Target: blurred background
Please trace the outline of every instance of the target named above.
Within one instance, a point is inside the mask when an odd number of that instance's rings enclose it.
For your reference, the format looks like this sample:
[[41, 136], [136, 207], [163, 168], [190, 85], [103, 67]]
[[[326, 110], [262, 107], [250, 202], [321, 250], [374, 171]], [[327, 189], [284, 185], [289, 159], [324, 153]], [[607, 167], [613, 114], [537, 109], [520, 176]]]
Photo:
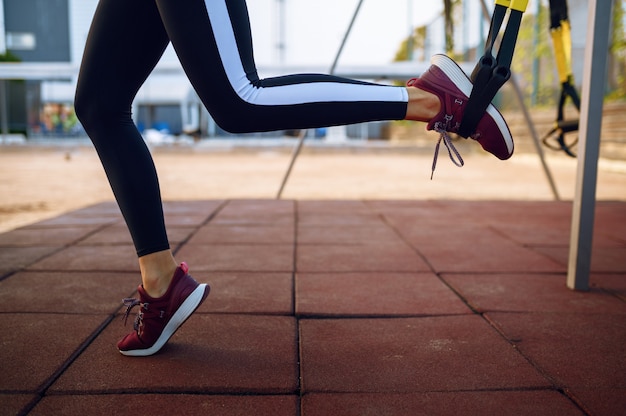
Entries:
[[[474, 63], [482, 53], [489, 25], [482, 7], [493, 8], [492, 2], [479, 0], [445, 0], [428, 2], [412, 0], [367, 0], [363, 2], [350, 33], [345, 36], [359, 2], [354, 0], [333, 1], [329, 0], [253, 0], [248, 4], [253, 32], [255, 54], [261, 77], [297, 72], [328, 72], [336, 59], [336, 74], [358, 77], [377, 76], [376, 82], [404, 82], [407, 75], [416, 76], [427, 67], [431, 55], [444, 52], [461, 62]], [[97, 0], [0, 0], [0, 60], [21, 63], [1, 69], [2, 134], [18, 134], [27, 139], [81, 137], [84, 133], [74, 114], [72, 100], [84, 45]], [[214, 123], [197, 99], [170, 46], [152, 75], [138, 94], [133, 113], [137, 125], [149, 140], [203, 139], [229, 136]], [[557, 72], [550, 33], [550, 16], [548, 0], [531, 0], [524, 16], [514, 60], [513, 68], [528, 107], [540, 110], [537, 123], [552, 121], [561, 88]], [[606, 92], [609, 100], [617, 106], [626, 96], [626, 51], [624, 25], [624, 0], [614, 0], [611, 46], [608, 52], [609, 70]], [[573, 83], [580, 87], [586, 34], [587, 0], [567, 0], [571, 25]], [[351, 126], [341, 133], [349, 139], [372, 139], [395, 140], [415, 136], [401, 123], [370, 123], [366, 126]], [[520, 108], [510, 88], [504, 88], [496, 99], [497, 106], [505, 112]], [[321, 129], [309, 133], [311, 137], [324, 138], [329, 132]], [[292, 131], [251, 136], [276, 138]], [[337, 52], [345, 38], [345, 45], [339, 57]]]

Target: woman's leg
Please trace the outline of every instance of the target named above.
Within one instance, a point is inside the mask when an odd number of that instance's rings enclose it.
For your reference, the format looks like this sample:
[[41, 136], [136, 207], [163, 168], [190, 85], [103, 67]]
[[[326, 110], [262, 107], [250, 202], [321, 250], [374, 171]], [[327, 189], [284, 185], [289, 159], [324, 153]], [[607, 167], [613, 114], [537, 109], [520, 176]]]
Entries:
[[[81, 68], [75, 102], [78, 116], [95, 145], [131, 234], [139, 257], [144, 279], [155, 274], [162, 267], [150, 267], [155, 263], [172, 263], [163, 218], [158, 180], [150, 154], [131, 118], [131, 104], [138, 90], [156, 64], [167, 44], [169, 35], [192, 82], [207, 106], [222, 126], [232, 131], [253, 131], [324, 126], [382, 119], [396, 119], [406, 117], [408, 96], [418, 96], [410, 102], [422, 102], [419, 109], [428, 109], [427, 103], [440, 104], [435, 97], [421, 90], [377, 85], [322, 75], [300, 75], [259, 80], [254, 64], [249, 24], [245, 1], [218, 1], [189, 0], [182, 4], [174, 0], [101, 0], [94, 18]], [[208, 16], [217, 23], [216, 38]], [[163, 253], [167, 260], [154, 253]]]
[[[439, 132], [450, 153], [451, 159], [456, 163], [453, 153], [457, 154], [461, 166], [463, 163], [448, 134], [458, 132], [473, 87], [470, 80], [456, 63], [443, 55], [434, 57], [430, 67], [422, 77], [411, 80], [408, 88], [379, 85], [321, 74], [303, 74], [264, 79], [259, 79], [254, 63], [251, 34], [245, 0], [187, 0], [182, 7], [177, 0], [156, 0], [166, 29], [188, 77], [204, 104], [221, 127], [232, 132], [244, 132], [310, 128], [380, 120], [410, 119], [428, 122], [427, 129]], [[508, 159], [513, 154], [513, 140], [505, 120], [491, 104], [469, 137], [479, 142], [484, 149], [501, 159]]]
[[[131, 106], [136, 93], [158, 61], [170, 39], [190, 80], [203, 102], [221, 126], [233, 132], [262, 131], [328, 126], [378, 120], [413, 119], [426, 121], [442, 112], [443, 100], [459, 103], [463, 100], [450, 100], [446, 92], [438, 96], [430, 93], [428, 88], [408, 88], [383, 86], [325, 75], [296, 75], [260, 80], [253, 61], [251, 36], [245, 0], [100, 0], [91, 28], [81, 68], [75, 101], [76, 112], [92, 140], [102, 162], [114, 193], [132, 236], [139, 257], [143, 287], [139, 288], [140, 300], [129, 300], [127, 311], [140, 304], [142, 308], [134, 331], [117, 344], [126, 355], [149, 355], [159, 350], [162, 346], [208, 294], [208, 285], [198, 285], [187, 273], [186, 265], [176, 268], [166, 235], [157, 174], [150, 154], [131, 118]], [[443, 76], [444, 85], [450, 83], [448, 77]], [[160, 299], [168, 287], [174, 288]]]
[[[218, 124], [227, 131], [239, 133], [243, 132], [309, 128], [381, 120], [403, 119], [407, 117], [428, 120], [437, 113], [439, 105], [438, 97], [412, 87], [410, 92], [405, 88], [379, 85], [321, 74], [303, 74], [264, 79], [259, 79], [254, 62], [250, 27], [245, 0], [188, 0], [183, 7], [178, 0], [156, 0], [169, 37], [190, 80], [202, 101]], [[420, 103], [408, 108], [410, 97], [412, 104]]]
[[176, 264], [169, 250], [169, 245], [165, 229], [158, 180], [152, 158], [131, 117], [131, 104], [137, 92], [160, 58], [169, 41], [154, 0], [101, 0], [98, 5], [89, 34], [79, 76], [75, 100], [76, 112], [82, 124], [93, 142], [103, 165], [119, 206], [132, 236], [139, 258], [144, 286], [150, 294], [157, 296], [164, 291], [172, 277]]

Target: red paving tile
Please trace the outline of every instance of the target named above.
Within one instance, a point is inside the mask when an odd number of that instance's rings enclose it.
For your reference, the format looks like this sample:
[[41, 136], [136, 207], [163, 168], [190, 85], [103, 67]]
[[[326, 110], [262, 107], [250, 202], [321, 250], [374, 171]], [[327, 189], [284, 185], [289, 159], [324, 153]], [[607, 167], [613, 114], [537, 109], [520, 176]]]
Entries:
[[401, 242], [400, 237], [391, 229], [387, 226], [382, 224], [361, 226], [347, 225], [321, 225], [311, 226], [301, 225], [298, 229], [298, 244], [367, 244], [384, 245], [397, 243]]
[[444, 274], [443, 279], [452, 287], [478, 312], [497, 311], [522, 312], [551, 312], [606, 313], [626, 315], [626, 303], [621, 301], [607, 292], [595, 289], [585, 293], [573, 291], [566, 287], [564, 275], [521, 274], [465, 275]]
[[293, 224], [295, 220], [294, 201], [272, 200], [236, 200], [234, 201], [229, 201], [217, 214], [211, 221], [212, 224], [226, 225], [242, 225], [261, 224], [268, 225]]
[[422, 201], [410, 200], [371, 200], [365, 202], [371, 213], [376, 213], [381, 216], [383, 220], [387, 223], [397, 227], [407, 224], [421, 222], [426, 222], [437, 217], [441, 218], [440, 214], [441, 206], [437, 201], [427, 200]]
[[222, 214], [221, 212], [209, 223], [213, 225], [247, 226], [256, 226], [260, 225], [271, 226], [294, 225], [293, 213], [287, 214], [268, 212], [248, 214], [240, 214], [237, 212], [229, 212]]
[[202, 283], [209, 283], [212, 288], [209, 300], [201, 305], [198, 312], [221, 313], [240, 313], [278, 315], [293, 315], [293, 279], [291, 273], [212, 272], [193, 272], [193, 278]]
[[133, 294], [137, 286], [141, 282], [139, 273], [81, 272], [20, 272], [0, 281], [0, 312], [87, 314], [101, 313], [110, 314], [118, 310], [122, 304], [122, 299]]
[[525, 246], [568, 246], [570, 239], [570, 225], [566, 224], [551, 224], [548, 228], [544, 224], [512, 223], [500, 224], [494, 227], [499, 232], [512, 240]]
[[46, 246], [31, 246], [27, 247], [6, 247], [0, 249], [0, 277], [7, 273], [16, 271], [27, 267], [35, 262], [48, 256], [58, 251], [62, 247]]
[[406, 201], [398, 203], [382, 201], [368, 203], [373, 207], [395, 226], [418, 224], [425, 226], [434, 221], [438, 223], [447, 223], [443, 230], [449, 231], [464, 226], [483, 226], [503, 224], [507, 225], [518, 223], [522, 217], [524, 222], [532, 226], [536, 224], [545, 224], [569, 227], [571, 220], [571, 203], [532, 201], [534, 202], [516, 201]]
[[295, 237], [294, 228], [292, 224], [286, 224], [282, 225], [274, 226], [254, 225], [250, 226], [236, 225], [231, 226], [221, 225], [209, 225], [198, 229], [189, 242], [190, 245], [213, 244], [231, 244], [235, 243], [252, 244], [289, 244], [293, 245]]
[[205, 271], [246, 271], [269, 272], [293, 272], [293, 245], [283, 244], [268, 245], [240, 244], [206, 245], [185, 246], [177, 253], [177, 257], [189, 264], [192, 270]]
[[534, 250], [515, 243], [489, 228], [482, 226], [461, 226], [446, 230], [442, 226], [434, 228], [415, 227], [399, 230], [413, 246], [426, 257], [437, 272], [513, 272], [521, 270], [529, 272], [553, 272], [566, 271], [565, 267], [549, 257]]
[[470, 315], [429, 318], [377, 319], [300, 320], [300, 328], [302, 389], [304, 393], [317, 392], [411, 392], [546, 388], [549, 384], [511, 345], [504, 340], [481, 317]]
[[[132, 239], [128, 230], [124, 223], [118, 223], [102, 229], [79, 242], [79, 245], [125, 245], [132, 244]], [[187, 239], [196, 229], [195, 227], [189, 227], [173, 226], [167, 228], [168, 237], [171, 245], [177, 244]]]
[[106, 316], [102, 315], [77, 314], [73, 315], [26, 313], [5, 313], [0, 321], [0, 332], [2, 336], [2, 342], [0, 350], [1, 375], [0, 380], [0, 391], [21, 393], [26, 392], [35, 392], [49, 379], [56, 373], [87, 338], [93, 332], [105, 321]]
[[[569, 246], [570, 241], [571, 227], [571, 223], [548, 223], [544, 221], [539, 221], [535, 223], [524, 221], [524, 223], [500, 223], [493, 226], [493, 228], [502, 234], [518, 243], [528, 246], [534, 247], [539, 246]], [[624, 243], [616, 240], [613, 233], [597, 228], [593, 235], [594, 242], [594, 247], [614, 247]]]
[[64, 249], [46, 258], [31, 265], [28, 270], [39, 271], [62, 271], [66, 270], [71, 271], [138, 271], [139, 269], [134, 248], [130, 245], [126, 245], [112, 246], [107, 245], [103, 246], [75, 246]]
[[163, 205], [166, 216], [175, 215], [182, 215], [203, 213], [207, 218], [215, 213], [227, 202], [222, 200], [195, 200], [193, 201], [165, 201]]
[[416, 253], [409, 247], [404, 244], [397, 243], [380, 246], [370, 244], [364, 245], [299, 245], [297, 251], [297, 271], [302, 272], [372, 272], [376, 271], [401, 272], [430, 271], [428, 264]]
[[132, 330], [132, 326], [124, 327], [121, 319], [115, 319], [51, 387], [50, 391], [56, 394], [133, 392], [138, 393], [176, 392], [199, 393], [226, 393], [230, 394], [251, 393], [277, 394], [294, 393], [298, 386], [296, 327], [295, 319], [291, 317], [237, 315], [220, 315], [194, 314], [159, 353], [150, 357], [134, 358], [121, 355], [115, 348], [116, 341]]
[[584, 413], [566, 397], [555, 391], [538, 390], [540, 391], [456, 392], [451, 393], [439, 392], [403, 394], [368, 393], [358, 394], [306, 394], [302, 400], [302, 416], [334, 415], [351, 416], [374, 415], [402, 416], [411, 415], [473, 415], [490, 416], [513, 415], [519, 416], [552, 415], [583, 415]]
[[564, 201], [560, 202], [550, 201], [489, 201], [484, 200], [478, 201], [439, 201], [442, 207], [442, 211], [449, 215], [457, 215], [462, 220], [478, 222], [489, 224], [506, 224], [517, 223], [522, 218], [530, 224], [546, 224], [569, 225], [571, 221], [571, 211], [572, 203]]
[[388, 316], [461, 314], [470, 313], [470, 309], [456, 296], [432, 273], [384, 273], [299, 273], [296, 277], [296, 314], [301, 315], [329, 315]]
[[114, 223], [119, 222], [120, 218], [119, 214], [104, 214], [106, 213], [98, 214], [82, 215], [79, 213], [71, 213], [63, 215], [57, 217], [42, 221], [33, 226], [23, 227], [27, 229], [34, 228], [40, 229], [44, 228], [75, 227], [82, 226], [85, 227], [93, 227], [109, 225]]
[[121, 298], [133, 294], [140, 279], [135, 252], [114, 202], [102, 203], [0, 235], [0, 414], [94, 414], [164, 412], [175, 414], [271, 415], [432, 414], [623, 414], [626, 383], [626, 311], [626, 203], [598, 202], [590, 292], [573, 292], [565, 287], [572, 203], [540, 201], [350, 201], [220, 200], [165, 202], [169, 236], [180, 260], [189, 262], [194, 277], [213, 286], [208, 299], [157, 356], [135, 359], [120, 355], [114, 344], [132, 328], [121, 323]]
[[129, 231], [124, 222], [123, 221], [118, 223], [110, 225], [99, 230], [98, 232], [91, 235], [80, 242], [79, 245], [116, 245], [125, 244], [127, 245], [132, 244], [132, 239]]
[[204, 416], [209, 415], [232, 416], [293, 416], [297, 414], [298, 405], [296, 396], [230, 396], [178, 394], [137, 394], [130, 398], [124, 395], [76, 396], [52, 396], [44, 398], [34, 409], [30, 414], [34, 416], [39, 415], [43, 416], [48, 415], [62, 414], [66, 416], [110, 416], [111, 414], [166, 415]]
[[626, 243], [626, 224], [624, 221], [624, 208], [623, 203], [615, 202], [603, 202], [600, 204], [596, 204], [595, 217], [595, 224], [594, 222], [595, 231], [594, 235], [605, 235], [610, 237], [622, 244]]
[[62, 246], [71, 244], [80, 240], [87, 236], [98, 228], [82, 227], [46, 228], [37, 228], [31, 227], [18, 229], [0, 234], [0, 247], [46, 246]]
[[302, 200], [297, 202], [297, 210], [299, 215], [314, 213], [319, 214], [371, 214], [372, 212], [368, 202], [356, 200]]
[[621, 415], [626, 414], [626, 387], [611, 389], [607, 388], [603, 389], [586, 389], [586, 390], [575, 388], [569, 392], [577, 402], [591, 415]]
[[350, 212], [342, 213], [323, 213], [313, 212], [305, 213], [307, 212], [298, 214], [298, 223], [303, 226], [325, 225], [326, 226], [349, 226], [374, 227], [384, 225], [382, 218], [378, 215], [374, 213], [354, 213]]
[[184, 227], [199, 226], [203, 224], [208, 220], [209, 216], [205, 213], [181, 213], [174, 215], [170, 214], [165, 216], [165, 222], [167, 227]]
[[505, 337], [513, 342], [518, 350], [560, 386], [585, 389], [598, 388], [621, 388], [626, 386], [626, 320], [623, 315], [582, 313], [547, 313], [515, 314], [494, 312], [487, 314], [488, 318], [501, 330]]
[[[601, 272], [608, 273], [619, 272], [626, 273], [626, 247], [595, 247], [592, 249], [591, 268], [591, 272]], [[565, 246], [563, 247], [536, 247], [535, 250], [542, 253], [567, 267], [569, 254], [569, 248]]]
[[596, 288], [607, 291], [607, 292], [612, 294], [624, 301], [626, 301], [626, 274], [593, 274], [590, 278], [590, 285], [592, 288]]
[[36, 401], [39, 397], [31, 394], [0, 394], [0, 409], [2, 409], [2, 413], [6, 415], [16, 415], [32, 401]]

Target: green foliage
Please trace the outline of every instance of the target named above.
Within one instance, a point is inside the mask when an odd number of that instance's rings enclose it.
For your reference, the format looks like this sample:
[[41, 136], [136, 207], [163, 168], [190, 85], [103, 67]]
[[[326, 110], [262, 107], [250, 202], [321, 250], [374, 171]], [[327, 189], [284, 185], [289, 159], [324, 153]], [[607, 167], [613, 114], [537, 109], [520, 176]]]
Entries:
[[624, 21], [625, 17], [624, 12], [624, 0], [615, 0], [613, 7], [613, 31], [611, 39], [611, 44], [609, 48], [612, 53], [617, 54], [624, 54], [626, 47], [626, 37]]
[[516, 76], [530, 105], [530, 97], [535, 96], [535, 105], [555, 105], [557, 97], [557, 92], [560, 88], [556, 66], [553, 55], [549, 27], [549, 8], [541, 4], [538, 15], [531, 13], [525, 13], [521, 25], [512, 65], [512, 69]]
[[[403, 41], [395, 55], [394, 60], [396, 62], [409, 60], [409, 55], [413, 54], [413, 51], [418, 50], [423, 50], [425, 46], [427, 31], [427, 26], [422, 26], [414, 29], [411, 39], [408, 38]], [[409, 54], [409, 43], [412, 47], [411, 54]]]
[[626, 99], [626, 50], [625, 5], [625, 0], [615, 0], [613, 4], [613, 23], [612, 21], [613, 28], [609, 50], [612, 57], [612, 66], [610, 69], [610, 83], [611, 91], [608, 97], [616, 99]]
[[5, 51], [7, 52], [3, 54], [0, 54], [0, 62], [18, 62], [22, 61], [15, 55], [9, 51]]

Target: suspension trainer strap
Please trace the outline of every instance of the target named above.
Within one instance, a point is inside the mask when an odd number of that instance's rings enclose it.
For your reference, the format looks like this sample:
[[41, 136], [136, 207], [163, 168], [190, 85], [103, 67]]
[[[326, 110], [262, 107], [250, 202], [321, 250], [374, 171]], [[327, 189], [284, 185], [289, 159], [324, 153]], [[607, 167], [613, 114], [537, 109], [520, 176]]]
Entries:
[[[474, 133], [479, 122], [487, 108], [499, 90], [511, 76], [510, 67], [523, 15], [529, 0], [496, 0], [483, 56], [479, 60], [471, 75], [473, 86], [458, 132], [461, 137], [469, 137]], [[508, 10], [509, 12], [506, 28], [496, 57], [494, 57], [493, 49]]]
[[571, 28], [568, 15], [567, 0], [550, 0], [550, 31], [555, 54], [555, 58], [561, 87], [561, 92], [557, 110], [557, 115], [555, 126], [546, 138], [545, 143], [552, 134], [557, 133], [556, 139], [559, 145], [560, 149], [570, 156], [575, 156], [568, 146], [565, 142], [564, 134], [570, 132], [578, 130], [578, 120], [564, 121], [564, 109], [567, 98], [570, 98], [578, 111], [580, 110], [580, 98], [574, 84], [572, 67], [571, 62]]

